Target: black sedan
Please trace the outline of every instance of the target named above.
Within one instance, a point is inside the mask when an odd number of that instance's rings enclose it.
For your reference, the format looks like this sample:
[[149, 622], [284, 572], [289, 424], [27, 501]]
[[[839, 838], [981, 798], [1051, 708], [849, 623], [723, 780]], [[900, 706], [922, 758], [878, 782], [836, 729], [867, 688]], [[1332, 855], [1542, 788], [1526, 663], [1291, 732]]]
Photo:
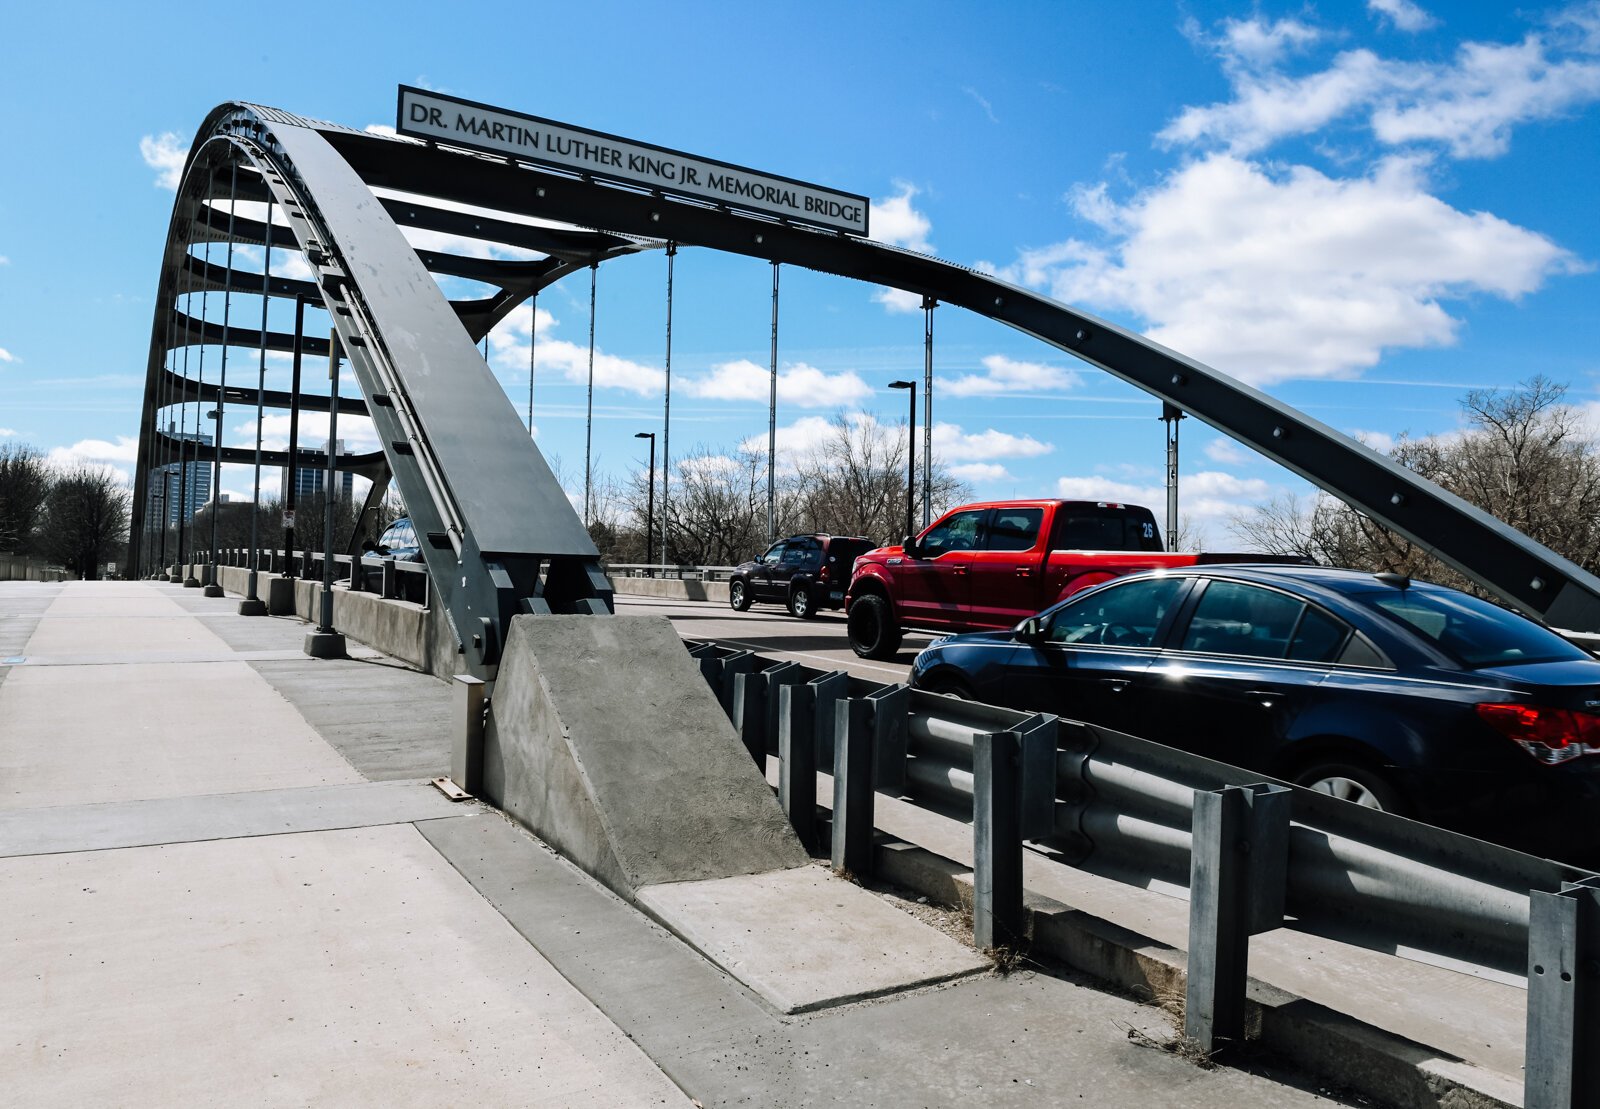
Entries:
[[910, 676], [914, 687], [1097, 723], [1325, 792], [1365, 806], [1391, 811], [1551, 857], [1592, 859], [1600, 842], [1600, 661], [1537, 623], [1462, 592], [1401, 577], [1304, 566], [1237, 566], [1147, 572], [1119, 578], [1064, 601], [1008, 631], [957, 635], [936, 641], [917, 656]]

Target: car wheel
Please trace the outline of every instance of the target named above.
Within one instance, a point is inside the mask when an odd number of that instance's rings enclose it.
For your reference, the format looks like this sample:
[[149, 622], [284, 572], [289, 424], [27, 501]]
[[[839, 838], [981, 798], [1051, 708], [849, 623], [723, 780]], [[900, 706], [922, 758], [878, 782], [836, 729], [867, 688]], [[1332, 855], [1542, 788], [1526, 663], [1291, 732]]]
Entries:
[[1378, 773], [1361, 766], [1344, 763], [1319, 763], [1303, 770], [1294, 777], [1295, 783], [1313, 791], [1329, 795], [1369, 809], [1402, 814], [1408, 809], [1398, 790]]
[[746, 584], [741, 580], [735, 579], [729, 583], [729, 606], [736, 611], [743, 612], [748, 610], [752, 603], [747, 591]]
[[891, 606], [887, 598], [874, 594], [867, 594], [856, 599], [847, 610], [847, 628], [850, 645], [859, 657], [880, 660], [892, 659], [898, 651], [902, 638], [902, 631], [894, 622]]
[[788, 609], [792, 616], [803, 619], [809, 619], [815, 616], [815, 608], [809, 590], [803, 587], [791, 591], [788, 601]]

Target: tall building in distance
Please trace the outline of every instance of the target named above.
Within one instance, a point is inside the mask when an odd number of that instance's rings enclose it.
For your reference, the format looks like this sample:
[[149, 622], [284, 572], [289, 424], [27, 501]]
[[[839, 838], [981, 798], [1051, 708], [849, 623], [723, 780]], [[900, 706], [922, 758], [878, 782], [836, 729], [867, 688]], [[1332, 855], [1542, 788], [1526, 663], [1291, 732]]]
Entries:
[[[211, 435], [195, 432], [179, 432], [175, 424], [169, 423], [166, 434], [169, 439], [183, 442], [184, 457], [181, 481], [179, 473], [180, 466], [176, 458], [151, 472], [147, 508], [150, 518], [164, 518], [169, 526], [180, 524], [180, 511], [192, 519], [199, 509], [207, 503], [211, 493], [212, 461], [206, 451], [196, 448], [209, 448], [213, 442]], [[165, 499], [164, 510], [161, 503]]]
[[[327, 447], [326, 440], [320, 451], [301, 448], [298, 452], [294, 488], [296, 501], [322, 493], [326, 486]], [[347, 501], [353, 497], [353, 474], [347, 469], [341, 469], [337, 476], [337, 495]], [[284, 502], [288, 501], [290, 467], [285, 467], [281, 477], [280, 495]], [[341, 468], [349, 457], [344, 439], [335, 442], [336, 453], [341, 460]]]

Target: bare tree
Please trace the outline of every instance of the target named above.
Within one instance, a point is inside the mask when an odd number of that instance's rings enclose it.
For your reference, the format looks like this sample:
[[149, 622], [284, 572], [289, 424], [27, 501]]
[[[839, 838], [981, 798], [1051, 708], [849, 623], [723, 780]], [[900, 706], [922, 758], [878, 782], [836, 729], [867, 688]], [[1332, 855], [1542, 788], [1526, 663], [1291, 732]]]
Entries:
[[129, 504], [130, 494], [109, 468], [80, 464], [56, 476], [45, 502], [41, 544], [45, 554], [85, 580], [98, 579], [101, 566], [115, 557], [127, 542]]
[[[728, 453], [697, 447], [674, 460], [671, 504], [667, 516], [667, 550], [664, 557], [684, 565], [732, 565], [746, 560], [766, 546], [766, 452], [740, 448]], [[642, 520], [643, 480], [631, 492], [635, 518]]]
[[[883, 425], [868, 419], [852, 419], [841, 411], [833, 417], [829, 436], [798, 460], [790, 481], [795, 531], [862, 535], [880, 541], [895, 541], [905, 532], [908, 433], [913, 431], [905, 424]], [[969, 486], [957, 479], [935, 458], [930, 486], [933, 516], [971, 496]], [[920, 509], [913, 507], [913, 528], [921, 529]], [[914, 505], [920, 505], [922, 477], [918, 474]]]
[[51, 475], [43, 454], [33, 447], [22, 444], [0, 444], [0, 551], [25, 553], [32, 549], [51, 485]]
[[[1580, 414], [1564, 402], [1566, 387], [1536, 375], [1512, 391], [1473, 390], [1460, 401], [1467, 427], [1460, 433], [1399, 441], [1389, 453], [1393, 459], [1593, 573], [1600, 570], [1600, 447], [1585, 429]], [[1292, 497], [1280, 498], [1235, 517], [1230, 524], [1235, 535], [1255, 548], [1272, 553], [1295, 554], [1329, 564], [1371, 570], [1391, 570], [1468, 589], [1474, 587], [1429, 550], [1388, 529], [1327, 494], [1319, 493], [1308, 502]]]

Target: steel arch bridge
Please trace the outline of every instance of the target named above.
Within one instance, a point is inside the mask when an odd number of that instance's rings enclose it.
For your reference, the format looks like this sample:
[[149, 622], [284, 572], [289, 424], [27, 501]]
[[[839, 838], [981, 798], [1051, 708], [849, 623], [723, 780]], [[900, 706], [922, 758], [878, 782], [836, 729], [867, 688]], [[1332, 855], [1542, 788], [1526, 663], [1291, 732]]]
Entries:
[[[369, 510], [393, 480], [416, 524], [429, 574], [474, 673], [492, 678], [511, 616], [523, 612], [609, 613], [612, 593], [583, 525], [475, 345], [510, 311], [555, 280], [608, 259], [670, 244], [730, 252], [903, 290], [999, 321], [1096, 366], [1224, 432], [1422, 546], [1500, 598], [1558, 628], [1600, 633], [1600, 579], [1378, 453], [1214, 369], [1041, 295], [951, 263], [863, 239], [447, 145], [368, 133], [247, 103], [226, 103], [207, 115], [187, 160], [162, 259], [142, 411], [130, 547], [136, 575], [154, 562], [148, 515], [152, 477], [186, 456], [187, 432], [172, 433], [171, 411], [187, 403], [255, 406], [371, 416], [383, 450], [341, 464], [374, 480]], [[296, 335], [267, 330], [267, 300], [323, 307], [331, 321], [332, 339], [303, 338], [297, 357], [343, 355], [360, 387], [361, 397], [264, 390], [264, 371], [253, 384], [204, 379], [205, 346], [294, 353]], [[401, 225], [527, 248], [545, 256], [536, 262], [488, 260], [412, 248]], [[314, 277], [301, 281], [233, 266], [235, 245], [300, 253]], [[210, 292], [262, 295], [261, 324], [194, 315], [191, 301]], [[497, 289], [481, 299], [448, 301], [434, 275], [469, 278]], [[284, 466], [289, 455], [217, 445], [214, 458], [222, 462]], [[246, 219], [225, 199], [268, 204], [266, 220]], [[224, 244], [228, 265], [209, 262], [210, 244]], [[568, 226], [562, 230], [521, 222], [528, 216]], [[198, 374], [190, 374], [189, 350], [196, 348]]]

